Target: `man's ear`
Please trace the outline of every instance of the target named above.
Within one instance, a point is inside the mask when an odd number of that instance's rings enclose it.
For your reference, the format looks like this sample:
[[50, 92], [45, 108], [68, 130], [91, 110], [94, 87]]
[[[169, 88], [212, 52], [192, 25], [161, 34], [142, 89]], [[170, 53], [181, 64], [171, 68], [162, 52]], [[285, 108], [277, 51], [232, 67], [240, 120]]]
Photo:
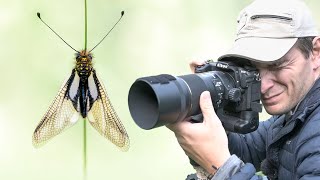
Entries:
[[312, 59], [313, 62], [314, 60], [314, 70], [318, 69], [320, 66], [320, 36], [318, 36], [314, 38], [312, 43], [313, 43]]

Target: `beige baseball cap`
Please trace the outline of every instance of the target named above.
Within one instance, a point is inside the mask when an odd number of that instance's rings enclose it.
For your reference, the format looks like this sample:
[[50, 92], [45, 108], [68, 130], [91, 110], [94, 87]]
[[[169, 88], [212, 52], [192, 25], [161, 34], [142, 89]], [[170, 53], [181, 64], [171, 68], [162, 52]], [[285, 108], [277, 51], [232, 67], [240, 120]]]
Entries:
[[241, 11], [237, 21], [238, 21], [237, 34], [233, 47], [225, 54], [221, 56], [218, 60], [235, 57], [242, 58], [254, 61], [266, 62], [272, 62], [277, 60], [286, 54], [295, 43], [299, 37], [315, 36], [319, 35], [317, 28], [310, 11], [306, 5], [302, 0], [256, 0]]

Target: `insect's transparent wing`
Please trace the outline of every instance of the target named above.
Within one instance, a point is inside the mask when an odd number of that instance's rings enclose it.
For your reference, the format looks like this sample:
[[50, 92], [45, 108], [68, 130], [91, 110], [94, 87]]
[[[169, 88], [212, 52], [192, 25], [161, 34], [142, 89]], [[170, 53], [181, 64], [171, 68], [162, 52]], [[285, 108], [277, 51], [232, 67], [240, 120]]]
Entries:
[[[105, 90], [103, 86], [96, 75], [95, 71], [92, 71], [92, 78], [89, 77], [89, 91], [93, 92], [97, 91], [97, 96], [88, 114], [89, 121], [94, 128], [103, 136], [108, 139], [114, 144], [120, 148], [121, 150], [126, 151], [129, 149], [130, 144], [128, 135], [118, 116], [115, 111]], [[91, 81], [94, 80], [94, 86]]]
[[72, 101], [69, 99], [67, 94], [68, 84], [72, 82], [74, 75], [74, 71], [73, 73], [63, 86], [62, 86], [54, 100], [38, 125], [35, 130], [32, 138], [34, 147], [39, 147], [45, 144], [49, 140], [71, 126], [76, 123], [79, 118], [79, 114], [74, 107]]

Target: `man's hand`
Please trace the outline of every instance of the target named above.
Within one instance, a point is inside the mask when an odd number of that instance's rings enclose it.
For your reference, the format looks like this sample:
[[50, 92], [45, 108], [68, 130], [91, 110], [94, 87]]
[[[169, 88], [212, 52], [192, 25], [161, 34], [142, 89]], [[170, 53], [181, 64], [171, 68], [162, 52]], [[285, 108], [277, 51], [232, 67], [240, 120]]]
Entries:
[[190, 68], [193, 73], [195, 73], [195, 70], [196, 66], [200, 66], [205, 64], [205, 61], [197, 60], [195, 60], [191, 62], [190, 61], [189, 66]]
[[212, 167], [212, 165], [218, 168], [223, 165], [230, 156], [230, 153], [228, 147], [228, 141], [226, 133], [221, 123], [214, 110], [209, 92], [206, 91], [201, 94], [200, 99], [200, 105], [202, 113], [204, 118], [202, 123], [190, 123], [190, 118], [167, 126], [170, 129], [174, 132], [178, 141], [180, 145], [187, 155], [210, 173], [214, 173], [215, 171]]

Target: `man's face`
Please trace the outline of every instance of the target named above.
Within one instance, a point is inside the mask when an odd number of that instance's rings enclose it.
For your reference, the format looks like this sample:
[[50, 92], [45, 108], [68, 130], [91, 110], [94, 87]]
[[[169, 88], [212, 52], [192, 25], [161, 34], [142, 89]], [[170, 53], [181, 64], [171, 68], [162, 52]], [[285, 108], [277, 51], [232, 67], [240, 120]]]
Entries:
[[299, 49], [294, 45], [289, 52], [276, 62], [272, 64], [257, 63], [253, 63], [258, 69], [260, 73], [261, 79], [261, 88], [262, 102], [264, 106], [266, 111], [270, 114], [275, 115], [283, 114], [288, 112], [294, 108], [301, 100], [306, 94], [313, 84], [315, 80], [315, 74], [311, 58], [306, 59]]

